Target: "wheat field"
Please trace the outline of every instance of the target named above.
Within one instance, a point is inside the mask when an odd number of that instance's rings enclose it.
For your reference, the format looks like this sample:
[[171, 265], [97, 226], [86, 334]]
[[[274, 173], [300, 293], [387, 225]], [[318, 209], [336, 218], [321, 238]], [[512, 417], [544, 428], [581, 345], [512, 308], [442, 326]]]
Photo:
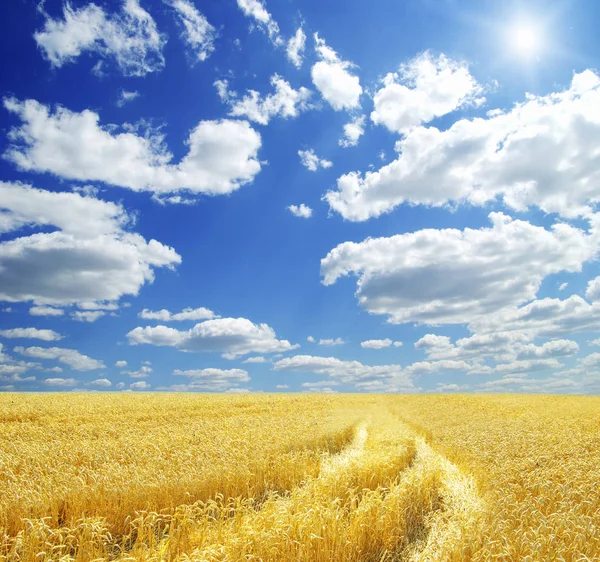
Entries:
[[369, 561], [550, 560], [579, 561], [600, 560], [600, 398], [500, 395], [275, 395], [107, 394], [0, 394], [0, 561], [186, 560], [193, 561]]

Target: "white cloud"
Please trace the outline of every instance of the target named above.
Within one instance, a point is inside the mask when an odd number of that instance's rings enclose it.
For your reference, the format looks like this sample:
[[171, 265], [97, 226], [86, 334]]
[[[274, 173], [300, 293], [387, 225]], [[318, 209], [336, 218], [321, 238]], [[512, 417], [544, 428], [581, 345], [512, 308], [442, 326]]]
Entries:
[[269, 38], [275, 46], [279, 46], [283, 44], [283, 40], [280, 36], [279, 26], [273, 19], [271, 15], [266, 9], [263, 3], [259, 0], [237, 0], [239, 8], [243, 11], [244, 15], [253, 19], [258, 27], [269, 36]]
[[124, 107], [125, 104], [134, 100], [140, 96], [139, 91], [127, 91], [123, 89], [119, 93], [119, 98], [115, 104], [119, 107]]
[[73, 9], [69, 2], [63, 6], [63, 20], [47, 17], [42, 30], [35, 33], [34, 37], [39, 47], [54, 67], [60, 67], [73, 61], [86, 51], [93, 52], [104, 59], [114, 59], [124, 76], [143, 76], [149, 73], [159, 71], [164, 67], [165, 61], [162, 53], [166, 38], [159, 33], [156, 24], [150, 14], [141, 8], [138, 0], [124, 0], [122, 12], [108, 15], [102, 9], [93, 3], [78, 9]]
[[253, 357], [250, 357], [242, 362], [242, 363], [247, 364], [258, 364], [267, 363], [268, 361], [265, 357], [261, 356], [257, 356]]
[[41, 369], [41, 365], [39, 363], [35, 363], [20, 361], [14, 359], [3, 352], [3, 344], [0, 342], [0, 382], [23, 382], [36, 381], [35, 377], [22, 377], [20, 376], [32, 368]]
[[298, 154], [300, 158], [301, 164], [309, 170], [314, 172], [318, 170], [318, 168], [323, 168], [325, 169], [330, 167], [334, 164], [332, 162], [325, 159], [320, 159], [315, 153], [314, 149], [310, 149], [306, 150], [298, 150]]
[[371, 118], [374, 123], [383, 125], [393, 132], [404, 133], [414, 127], [449, 113], [465, 105], [480, 105], [485, 99], [481, 97], [482, 88], [470, 74], [466, 63], [452, 60], [442, 54], [437, 57], [425, 52], [400, 67], [398, 73], [389, 73], [383, 80], [383, 87], [374, 94], [374, 110], [371, 114]]
[[[62, 193], [39, 190], [25, 185], [0, 183], [0, 197], [4, 211], [0, 216], [0, 233], [14, 233], [19, 237], [0, 242], [0, 300], [12, 302], [33, 301], [36, 305], [67, 305], [79, 303], [87, 308], [96, 301], [118, 301], [123, 295], [137, 295], [141, 286], [154, 280], [154, 267], [172, 267], [181, 261], [180, 256], [172, 249], [154, 240], [146, 241], [141, 235], [125, 231], [131, 220], [121, 205], [73, 193]], [[30, 308], [30, 313], [36, 315], [57, 315], [62, 313], [46, 306]], [[59, 229], [51, 232], [35, 232], [27, 236], [19, 230], [38, 226], [51, 226]]]
[[273, 369], [277, 371], [296, 372], [312, 372], [322, 375], [328, 375], [334, 381], [344, 383], [361, 384], [359, 383], [378, 381], [382, 383], [387, 390], [393, 391], [414, 390], [411, 377], [404, 372], [399, 365], [368, 366], [356, 361], [345, 361], [332, 357], [321, 357], [305, 355], [298, 355], [293, 357], [282, 359], [275, 363]]
[[138, 381], [129, 385], [129, 388], [133, 390], [147, 390], [151, 388], [151, 384], [150, 386], [146, 381]]
[[353, 119], [343, 127], [344, 131], [344, 137], [339, 140], [338, 144], [344, 148], [356, 146], [360, 137], [364, 134], [366, 117], [362, 115]]
[[470, 385], [460, 385], [452, 383], [448, 384], [438, 383], [435, 392], [458, 392], [465, 391], [470, 389]]
[[568, 285], [568, 283], [566, 282], [564, 283], [562, 283], [559, 287], [559, 291], [562, 291], [566, 289]]
[[289, 386], [284, 384], [279, 384], [275, 386], [277, 387], [275, 388], [280, 389], [289, 389]]
[[124, 382], [120, 382], [116, 385], [116, 389], [121, 390], [125, 389], [126, 388], [126, 384]]
[[231, 386], [250, 381], [247, 371], [239, 369], [224, 370], [215, 368], [206, 368], [208, 369], [189, 370], [183, 371], [175, 370], [173, 375], [189, 377], [190, 381], [186, 386], [186, 390], [209, 391], [224, 391], [230, 389]]
[[600, 300], [600, 276], [589, 281], [587, 285], [586, 294], [587, 299], [591, 301], [595, 301]]
[[362, 348], [371, 349], [380, 349], [388, 347], [392, 345], [392, 340], [388, 338], [384, 339], [378, 339], [368, 340], [364, 341], [360, 344]]
[[303, 203], [298, 206], [296, 205], [289, 205], [287, 208], [293, 215], [299, 218], [309, 218], [312, 216], [313, 210]]
[[29, 314], [33, 316], [60, 316], [64, 315], [64, 310], [47, 306], [34, 306], [29, 309]]
[[182, 38], [187, 45], [194, 63], [200, 61], [205, 61], [215, 49], [214, 44], [218, 34], [214, 26], [210, 24], [205, 16], [197, 10], [193, 3], [188, 0], [165, 0], [176, 12], [180, 23], [182, 27]]
[[99, 114], [89, 110], [78, 113], [59, 106], [54, 111], [34, 100], [20, 101], [12, 98], [3, 100], [5, 107], [21, 119], [24, 124], [9, 131], [10, 144], [3, 156], [23, 171], [47, 172], [63, 178], [81, 181], [97, 181], [138, 191], [149, 191], [162, 195], [180, 190], [213, 195], [230, 193], [251, 182], [261, 168], [257, 155], [261, 142], [260, 134], [253, 129], [247, 121], [221, 119], [201, 121], [191, 132], [186, 142], [188, 151], [178, 164], [171, 163], [173, 156], [168, 150], [159, 131], [124, 125], [121, 131], [115, 125], [99, 126]]
[[[561, 271], [580, 272], [583, 263], [596, 257], [599, 246], [599, 231], [593, 226], [590, 234], [563, 223], [554, 224], [550, 230], [519, 220], [514, 220], [501, 213], [490, 213], [492, 228], [455, 230], [451, 229], [429, 229], [383, 238], [370, 238], [361, 243], [345, 242], [333, 249], [320, 263], [324, 285], [331, 285], [339, 278], [353, 273], [359, 276], [356, 295], [361, 306], [373, 314], [386, 314], [390, 323], [450, 324], [488, 322], [489, 315], [509, 307], [515, 307], [534, 298], [544, 277]], [[496, 330], [503, 331], [501, 324]]]
[[[429, 359], [473, 359], [480, 361], [487, 357], [492, 357], [496, 360], [505, 361], [520, 361], [530, 359], [542, 359], [573, 355], [577, 353], [579, 349], [578, 344], [571, 340], [555, 340], [546, 342], [540, 346], [528, 342], [536, 335], [528, 335], [522, 332], [512, 331], [495, 331], [488, 333], [476, 334], [466, 338], [460, 338], [453, 344], [449, 337], [432, 334], [427, 334], [415, 343], [415, 348], [424, 350]], [[490, 366], [477, 366], [468, 374], [484, 374], [493, 372]]]
[[127, 366], [127, 361], [121, 360], [120, 360], [115, 363], [115, 366], [119, 368], [123, 368]]
[[600, 301], [589, 303], [577, 295], [573, 295], [564, 300], [548, 298], [534, 300], [527, 304], [518, 308], [509, 308], [479, 319], [473, 324], [473, 329], [480, 333], [487, 333], [499, 331], [506, 331], [526, 333], [528, 338], [541, 337], [554, 337], [578, 332], [595, 331], [600, 331]]
[[102, 388], [107, 388], [112, 386], [112, 384], [110, 380], [105, 378], [100, 378], [102, 379], [97, 379], [89, 383], [89, 386], [92, 386]]
[[214, 83], [222, 101], [228, 104], [231, 108], [228, 114], [235, 117], [243, 117], [266, 126], [272, 118], [278, 116], [285, 118], [293, 118], [309, 108], [308, 101], [313, 92], [304, 87], [294, 90], [289, 83], [278, 74], [274, 74], [270, 81], [276, 92], [262, 97], [258, 91], [251, 90], [240, 100], [236, 92], [230, 91], [227, 80], [218, 80]]
[[401, 341], [394, 341], [393, 344], [394, 347], [401, 347], [403, 346], [403, 342]]
[[575, 341], [562, 339], [563, 340], [555, 340], [544, 343], [542, 346], [538, 346], [531, 344], [523, 345], [516, 348], [517, 355], [517, 359], [540, 358], [544, 358], [570, 356], [579, 352], [579, 346]]
[[181, 331], [164, 326], [148, 327], [138, 327], [127, 334], [130, 344], [149, 344], [159, 346], [171, 346], [186, 351], [196, 352], [205, 351], [218, 351], [223, 353], [225, 358], [232, 359], [238, 356], [253, 353], [274, 353], [288, 351], [299, 347], [286, 340], [278, 340], [273, 329], [266, 324], [255, 324], [244, 318], [222, 318], [205, 321], [197, 324], [189, 330]]
[[92, 311], [89, 310], [85, 311], [77, 311], [71, 312], [70, 316], [76, 320], [81, 322], [85, 322], [92, 323], [102, 317], [106, 315], [106, 312], [101, 310], [94, 310]]
[[525, 373], [555, 369], [561, 367], [562, 365], [556, 358], [544, 358], [542, 359], [519, 360], [509, 363], [496, 365], [492, 370], [493, 373], [507, 373], [512, 374], [521, 373]]
[[217, 316], [209, 309], [202, 307], [194, 309], [188, 307], [177, 313], [172, 313], [166, 309], [162, 309], [158, 311], [152, 311], [148, 309], [143, 309], [138, 315], [140, 318], [150, 320], [159, 320], [165, 322], [176, 321], [199, 320], [212, 319]]
[[434, 127], [415, 127], [396, 143], [397, 159], [375, 172], [350, 172], [337, 179], [337, 190], [330, 191], [324, 196], [331, 208], [348, 220], [360, 221], [386, 213], [403, 203], [438, 206], [454, 203], [467, 203], [480, 206], [499, 199], [509, 208], [522, 211], [535, 206], [547, 213], [557, 213], [568, 218], [590, 214], [591, 206], [600, 200], [596, 187], [600, 179], [600, 168], [597, 164], [596, 146], [600, 143], [600, 78], [591, 70], [574, 75], [570, 89], [540, 97], [528, 95], [525, 102], [516, 104], [511, 111], [494, 113], [492, 117], [458, 120], [447, 130], [441, 131]]
[[303, 60], [303, 55], [305, 47], [306, 36], [301, 25], [297, 30], [294, 36], [291, 37], [287, 44], [287, 57], [297, 68], [301, 67]]
[[307, 339], [308, 342], [311, 343], [315, 343], [316, 340], [315, 339], [313, 336], [308, 336]]
[[315, 86], [334, 110], [353, 109], [360, 107], [360, 98], [362, 91], [358, 77], [348, 72], [354, 65], [348, 61], [341, 60], [335, 51], [326, 45], [325, 41], [315, 33], [314, 38], [316, 52], [320, 60], [313, 65], [311, 72], [312, 81]]
[[63, 378], [48, 378], [44, 380], [44, 384], [49, 386], [62, 387], [73, 387], [77, 385], [77, 380], [70, 378], [67, 379]]
[[339, 338], [331, 339], [333, 338], [327, 339], [320, 339], [318, 343], [319, 345], [324, 346], [331, 346], [342, 345], [346, 343], [342, 338], [338, 337]]
[[153, 369], [147, 365], [143, 365], [141, 368], [136, 371], [124, 371], [120, 373], [126, 375], [127, 375], [133, 378], [139, 379], [143, 378], [147, 378], [153, 371]]
[[24, 348], [19, 346], [14, 348], [15, 352], [25, 356], [41, 359], [53, 359], [69, 366], [74, 370], [81, 371], [86, 371], [104, 368], [103, 362], [89, 357], [78, 352], [77, 350], [64, 348], [54, 347], [49, 348], [33, 347]]
[[465, 372], [471, 370], [471, 365], [463, 360], [455, 360], [449, 359], [447, 360], [442, 360], [430, 362], [428, 361], [416, 362], [406, 367], [405, 372], [411, 375], [416, 375], [431, 374], [449, 371], [461, 371]]
[[0, 337], [9, 338], [17, 338], [38, 339], [46, 341], [54, 341], [62, 339], [63, 336], [52, 330], [47, 329], [25, 328], [16, 328], [10, 329], [0, 330]]
[[328, 380], [322, 380], [324, 381], [314, 382], [310, 382], [302, 383], [302, 387], [313, 389], [323, 388], [340, 385], [340, 383], [336, 381]]

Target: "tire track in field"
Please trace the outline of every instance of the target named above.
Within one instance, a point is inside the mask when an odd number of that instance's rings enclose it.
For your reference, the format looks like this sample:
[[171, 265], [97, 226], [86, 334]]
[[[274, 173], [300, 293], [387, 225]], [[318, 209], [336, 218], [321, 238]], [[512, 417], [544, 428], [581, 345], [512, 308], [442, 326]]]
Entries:
[[342, 468], [347, 466], [352, 462], [356, 460], [363, 454], [368, 436], [368, 428], [371, 422], [369, 419], [358, 425], [353, 439], [350, 444], [345, 447], [338, 453], [331, 455], [327, 458], [323, 459], [319, 477], [329, 477], [333, 476]]
[[435, 562], [465, 559], [468, 548], [468, 541], [485, 512], [485, 502], [478, 492], [475, 480], [461, 471], [458, 467], [432, 448], [422, 437], [416, 437], [417, 452], [412, 469], [419, 471], [439, 471], [439, 506], [424, 517], [426, 533], [417, 538], [403, 552], [399, 560], [410, 562]]

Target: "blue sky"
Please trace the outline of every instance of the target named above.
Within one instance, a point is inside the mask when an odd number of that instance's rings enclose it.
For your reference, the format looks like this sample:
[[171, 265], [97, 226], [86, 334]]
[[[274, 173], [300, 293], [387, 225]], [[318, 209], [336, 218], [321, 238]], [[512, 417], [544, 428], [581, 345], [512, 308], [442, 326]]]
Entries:
[[0, 45], [3, 63], [0, 149], [0, 387], [5, 391], [114, 390], [413, 392], [462, 391], [597, 393], [600, 389], [600, 213], [600, 79], [596, 28], [600, 7], [594, 1], [483, 2], [459, 1], [291, 2], [168, 0], [84, 1], [22, 0], [2, 6]]

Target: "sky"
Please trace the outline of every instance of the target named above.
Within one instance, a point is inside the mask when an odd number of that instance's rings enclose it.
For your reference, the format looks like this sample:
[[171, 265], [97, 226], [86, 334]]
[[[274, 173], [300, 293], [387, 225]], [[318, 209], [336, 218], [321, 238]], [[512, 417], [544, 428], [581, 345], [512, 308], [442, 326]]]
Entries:
[[376, 0], [369, 2], [262, 0], [72, 0], [18, 0], [2, 3], [0, 25], [0, 391], [378, 392], [528, 392], [597, 394], [600, 390], [600, 42], [597, 36], [600, 6], [596, 1]]

